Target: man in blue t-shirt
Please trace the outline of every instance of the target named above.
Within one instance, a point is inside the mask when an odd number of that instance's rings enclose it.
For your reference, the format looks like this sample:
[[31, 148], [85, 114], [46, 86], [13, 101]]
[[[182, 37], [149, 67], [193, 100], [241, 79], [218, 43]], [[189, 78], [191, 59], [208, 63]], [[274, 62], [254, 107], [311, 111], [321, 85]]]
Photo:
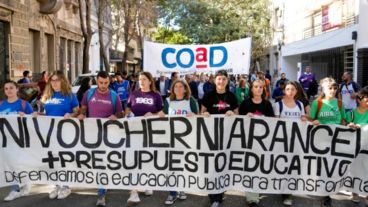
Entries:
[[129, 96], [129, 81], [125, 79], [127, 74], [126, 71], [123, 71], [123, 73], [116, 73], [115, 78], [116, 76], [117, 81], [113, 84], [113, 88], [116, 93], [118, 94], [121, 101], [121, 104], [123, 108], [124, 111], [127, 105], [127, 101]]

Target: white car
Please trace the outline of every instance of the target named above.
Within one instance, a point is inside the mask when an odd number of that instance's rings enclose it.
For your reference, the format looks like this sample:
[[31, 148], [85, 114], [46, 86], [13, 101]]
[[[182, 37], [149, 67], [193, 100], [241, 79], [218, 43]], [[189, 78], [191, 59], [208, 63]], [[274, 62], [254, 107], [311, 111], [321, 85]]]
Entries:
[[[85, 74], [80, 74], [72, 84], [72, 92], [76, 94], [78, 91], [81, 84], [81, 81], [86, 77], [90, 77], [92, 80], [92, 84], [91, 88], [93, 88], [97, 87], [96, 79], [97, 73], [87, 73]], [[110, 76], [112, 76], [115, 74], [113, 73], [109, 73]]]

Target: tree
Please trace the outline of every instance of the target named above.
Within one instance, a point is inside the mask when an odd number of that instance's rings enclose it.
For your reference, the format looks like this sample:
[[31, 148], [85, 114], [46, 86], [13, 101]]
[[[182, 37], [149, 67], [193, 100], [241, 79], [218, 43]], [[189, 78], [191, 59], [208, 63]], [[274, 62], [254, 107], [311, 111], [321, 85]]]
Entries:
[[109, 34], [110, 38], [106, 44], [104, 42], [104, 32], [105, 24], [104, 24], [106, 20], [110, 21], [109, 14], [110, 16], [109, 10], [110, 12], [109, 5], [111, 4], [110, 0], [95, 0], [97, 18], [98, 28], [99, 42], [99, 46], [100, 54], [103, 60], [105, 68], [106, 71], [110, 68], [109, 57], [107, 57], [106, 51], [108, 48], [110, 44], [111, 40], [111, 34]]
[[161, 23], [167, 27], [177, 28], [180, 33], [190, 38], [194, 44], [210, 44], [230, 41], [252, 36], [253, 45], [252, 52], [252, 56], [255, 60], [263, 54], [265, 48], [269, 45], [271, 38], [271, 29], [269, 25], [270, 17], [270, 13], [268, 9], [269, 4], [268, 0], [199, 0], [195, 1], [187, 0], [171, 0], [169, 1], [161, 0], [158, 7]]
[[89, 71], [89, 50], [93, 33], [91, 27], [91, 0], [78, 0], [79, 6], [79, 10], [80, 20], [82, 32], [84, 38], [83, 49], [83, 63], [82, 61], [83, 66], [82, 73], [88, 73]]
[[188, 37], [184, 35], [178, 31], [175, 30], [170, 28], [159, 27], [156, 33], [153, 34], [152, 37], [154, 41], [163, 43], [172, 44], [188, 44], [192, 43], [192, 40]]
[[144, 36], [148, 33], [148, 28], [152, 27], [156, 22], [156, 13], [154, 8], [155, 2], [154, 0], [149, 1], [147, 0], [111, 0], [112, 2], [113, 34], [113, 49], [117, 50], [120, 43], [124, 43], [123, 60], [122, 58], [123, 66], [123, 70], [125, 70], [125, 64], [128, 57], [128, 50], [130, 41], [135, 37], [142, 50], [143, 46], [143, 40]]

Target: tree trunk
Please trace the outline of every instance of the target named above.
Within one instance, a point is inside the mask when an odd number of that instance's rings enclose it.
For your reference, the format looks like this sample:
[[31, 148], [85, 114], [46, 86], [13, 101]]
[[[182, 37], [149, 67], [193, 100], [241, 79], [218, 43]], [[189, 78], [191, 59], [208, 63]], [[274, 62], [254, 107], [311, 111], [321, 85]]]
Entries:
[[99, 0], [98, 3], [98, 11], [97, 15], [98, 19], [98, 28], [99, 40], [100, 50], [100, 54], [102, 57], [104, 63], [105, 69], [105, 71], [109, 71], [110, 68], [109, 59], [107, 56], [105, 48], [103, 33], [104, 27], [104, 12], [107, 7], [107, 1], [105, 0]]
[[[89, 50], [91, 42], [92, 35], [91, 22], [91, 16], [90, 18], [91, 12], [91, 0], [87, 0], [83, 1], [82, 0], [78, 0], [79, 6], [79, 11], [81, 26], [82, 33], [84, 38], [83, 47], [83, 52], [82, 73], [86, 73], [90, 72], [89, 65]], [[84, 18], [83, 13], [83, 9], [85, 5], [86, 16]], [[83, 5], [82, 1], [83, 2], [85, 3]]]

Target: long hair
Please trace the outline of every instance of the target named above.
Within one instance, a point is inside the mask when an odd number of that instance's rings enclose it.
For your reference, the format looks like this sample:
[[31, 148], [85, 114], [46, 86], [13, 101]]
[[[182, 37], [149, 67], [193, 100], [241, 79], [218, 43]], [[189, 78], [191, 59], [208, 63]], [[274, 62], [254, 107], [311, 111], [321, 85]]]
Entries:
[[263, 90], [261, 91], [263, 91], [261, 97], [264, 101], [266, 97], [266, 93], [265, 86], [264, 88], [265, 83], [264, 81], [260, 79], [258, 79], [254, 80], [252, 83], [251, 81], [249, 93], [249, 97], [252, 98], [254, 97], [254, 93], [253, 95], [252, 89], [254, 85], [254, 83], [261, 83], [262, 85]]
[[338, 87], [337, 83], [336, 82], [333, 78], [327, 77], [323, 79], [320, 82], [321, 89], [320, 94], [318, 98], [321, 99], [325, 98], [326, 95], [324, 93], [324, 91], [323, 93], [325, 87], [332, 87], [330, 86]]
[[61, 86], [61, 91], [60, 91], [63, 96], [72, 96], [72, 91], [69, 82], [63, 72], [58, 70], [59, 71], [54, 71], [50, 76], [48, 80], [46, 85], [45, 90], [41, 99], [41, 102], [45, 102], [50, 98], [52, 97], [55, 91], [53, 89], [51, 85], [52, 78], [55, 76], [59, 79]]
[[303, 88], [299, 82], [295, 81], [294, 81], [297, 87], [296, 86], [297, 92], [295, 96], [296, 101], [297, 100], [301, 100], [303, 99], [307, 100], [307, 96]]
[[77, 92], [77, 96], [79, 101], [81, 101], [81, 98], [82, 100], [84, 94], [87, 90], [91, 88], [90, 84], [89, 84], [91, 80], [91, 78], [87, 76], [88, 77], [84, 77], [81, 81], [80, 87]]
[[181, 83], [184, 87], [185, 91], [184, 93], [184, 97], [185, 99], [189, 99], [191, 95], [191, 91], [189, 86], [185, 80], [181, 79], [177, 79], [172, 85], [170, 91], [170, 95], [169, 97], [171, 101], [176, 100], [176, 94], [174, 92], [174, 88], [177, 83]]
[[144, 72], [140, 72], [139, 75], [143, 75], [144, 76], [151, 82], [150, 86], [150, 90], [154, 92], [157, 92], [154, 79], [153, 78], [150, 72], [142, 71]]

